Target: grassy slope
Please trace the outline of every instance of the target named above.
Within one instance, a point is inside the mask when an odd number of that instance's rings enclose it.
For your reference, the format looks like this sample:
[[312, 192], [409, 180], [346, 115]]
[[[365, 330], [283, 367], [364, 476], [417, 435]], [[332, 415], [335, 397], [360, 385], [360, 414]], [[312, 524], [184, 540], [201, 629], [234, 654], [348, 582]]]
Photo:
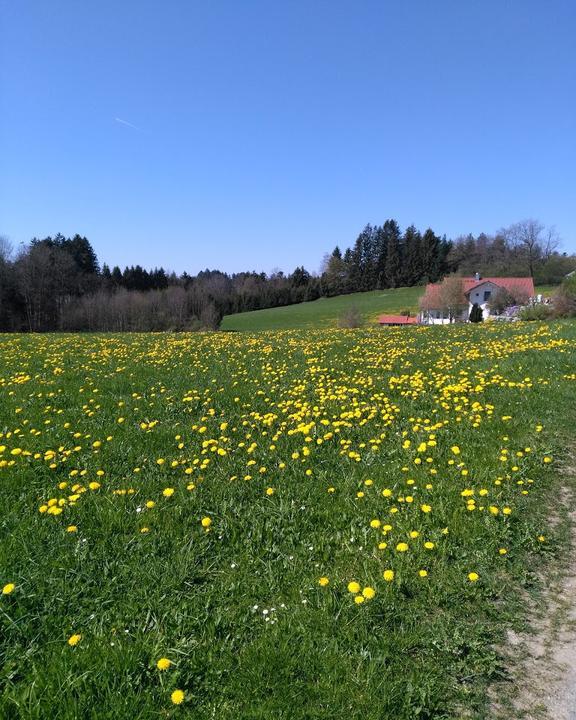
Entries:
[[[318, 300], [294, 305], [242, 313], [226, 316], [222, 323], [222, 329], [230, 331], [250, 331], [336, 327], [340, 316], [352, 307], [358, 308], [367, 323], [375, 322], [380, 314], [397, 313], [407, 310], [417, 313], [418, 301], [424, 290], [422, 286], [412, 287], [350, 294], [331, 298], [322, 298]], [[542, 286], [536, 290], [544, 294], [550, 294], [553, 290], [552, 286]]]

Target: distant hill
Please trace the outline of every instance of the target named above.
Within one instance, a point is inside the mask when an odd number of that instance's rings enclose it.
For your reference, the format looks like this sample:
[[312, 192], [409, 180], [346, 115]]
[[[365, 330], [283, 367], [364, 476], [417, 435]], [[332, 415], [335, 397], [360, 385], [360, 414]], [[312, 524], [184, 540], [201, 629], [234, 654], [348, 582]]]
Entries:
[[[424, 286], [409, 287], [374, 291], [344, 295], [286, 306], [248, 312], [225, 316], [220, 329], [227, 331], [251, 331], [318, 328], [337, 327], [339, 318], [352, 308], [356, 308], [367, 323], [376, 323], [379, 315], [398, 313], [409, 309], [415, 315], [418, 311], [418, 301], [424, 290]], [[551, 286], [536, 287], [537, 292], [549, 294], [555, 289]]]

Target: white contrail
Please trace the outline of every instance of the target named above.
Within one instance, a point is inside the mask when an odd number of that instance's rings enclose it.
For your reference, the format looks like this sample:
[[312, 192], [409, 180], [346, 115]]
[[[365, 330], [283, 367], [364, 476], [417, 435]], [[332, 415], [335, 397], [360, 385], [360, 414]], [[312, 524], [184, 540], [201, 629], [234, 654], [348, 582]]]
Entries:
[[138, 131], [141, 131], [141, 129], [129, 122], [118, 117], [115, 117], [114, 120], [119, 123], [125, 125]]

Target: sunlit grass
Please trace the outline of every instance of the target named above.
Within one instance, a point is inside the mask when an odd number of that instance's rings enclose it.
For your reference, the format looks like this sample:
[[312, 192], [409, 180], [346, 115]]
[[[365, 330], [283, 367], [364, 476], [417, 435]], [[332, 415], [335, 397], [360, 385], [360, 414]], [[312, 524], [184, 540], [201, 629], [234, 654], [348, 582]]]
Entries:
[[486, 685], [502, 673], [496, 647], [507, 628], [523, 622], [523, 601], [518, 589], [538, 590], [535, 566], [559, 548], [563, 539], [547, 519], [558, 489], [556, 463], [574, 421], [576, 328], [570, 323], [231, 334], [3, 336], [0, 345], [0, 515], [3, 521], [0, 557], [1, 718], [278, 718], [303, 719], [485, 717]]

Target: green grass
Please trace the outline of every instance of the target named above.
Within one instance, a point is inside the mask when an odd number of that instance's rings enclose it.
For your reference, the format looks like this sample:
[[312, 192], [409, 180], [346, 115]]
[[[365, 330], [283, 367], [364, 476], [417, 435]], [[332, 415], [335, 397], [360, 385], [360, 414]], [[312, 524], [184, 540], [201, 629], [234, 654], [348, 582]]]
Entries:
[[[222, 330], [231, 331], [251, 331], [297, 329], [314, 329], [337, 327], [339, 319], [351, 308], [357, 308], [367, 324], [376, 324], [379, 315], [400, 313], [408, 309], [414, 316], [418, 311], [418, 301], [425, 291], [423, 286], [410, 287], [350, 294], [331, 298], [321, 298], [315, 301], [280, 307], [241, 313], [225, 316], [222, 323]], [[542, 286], [536, 291], [548, 296], [556, 290], [555, 286]]]
[[[567, 534], [548, 521], [561, 481], [556, 467], [576, 419], [576, 324], [564, 322], [422, 328], [188, 334], [5, 336], [0, 337], [0, 588], [13, 582], [15, 591], [0, 597], [0, 716], [3, 720], [203, 718], [280, 720], [485, 719], [487, 687], [505, 671], [496, 649], [510, 627], [520, 629], [525, 621], [524, 592], [538, 594], [547, 559], [560, 554]], [[346, 586], [353, 580], [376, 594], [358, 605]], [[186, 693], [183, 705], [172, 705], [169, 696], [177, 687]], [[162, 673], [155, 666], [161, 656], [174, 663]], [[74, 648], [66, 640], [76, 632], [83, 637]], [[52, 502], [63, 509], [57, 516], [46, 510]], [[395, 571], [393, 583], [382, 578], [387, 568]], [[208, 516], [212, 522], [207, 533], [200, 521]]]
[[222, 330], [247, 331], [319, 328], [333, 328], [337, 326], [339, 318], [353, 306], [362, 314], [367, 323], [376, 323], [379, 314], [396, 313], [409, 309], [414, 315], [418, 310], [418, 299], [423, 294], [424, 287], [411, 287], [350, 294], [287, 306], [225, 316], [222, 323]]

